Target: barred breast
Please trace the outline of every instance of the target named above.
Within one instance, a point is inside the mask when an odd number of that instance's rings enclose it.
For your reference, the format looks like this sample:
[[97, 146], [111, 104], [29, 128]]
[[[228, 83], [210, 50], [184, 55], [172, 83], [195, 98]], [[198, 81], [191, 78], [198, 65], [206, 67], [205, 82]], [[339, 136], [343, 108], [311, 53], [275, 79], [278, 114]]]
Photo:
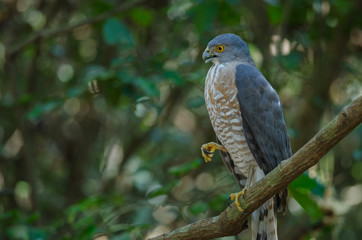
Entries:
[[243, 130], [239, 104], [237, 98], [237, 90], [235, 84], [235, 69], [239, 62], [233, 62], [226, 65], [222, 64], [213, 65], [209, 70], [206, 78], [204, 95], [207, 108], [213, 128], [218, 138], [230, 154], [233, 160], [235, 165], [244, 176], [248, 176], [249, 167], [257, 167], [257, 164], [247, 144]]

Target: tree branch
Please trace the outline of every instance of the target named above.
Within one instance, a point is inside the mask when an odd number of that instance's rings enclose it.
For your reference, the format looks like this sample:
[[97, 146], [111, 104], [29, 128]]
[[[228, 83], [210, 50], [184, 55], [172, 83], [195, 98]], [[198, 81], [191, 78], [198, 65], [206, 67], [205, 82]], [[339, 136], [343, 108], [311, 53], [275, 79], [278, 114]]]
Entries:
[[133, 1], [128, 1], [109, 11], [99, 15], [93, 18], [89, 18], [84, 20], [77, 23], [72, 24], [64, 26], [56, 27], [58, 28], [45, 29], [41, 31], [35, 33], [29, 37], [24, 41], [10, 48], [7, 54], [9, 58], [15, 55], [26, 47], [26, 46], [39, 39], [53, 36], [71, 31], [75, 28], [85, 25], [90, 24], [92, 24], [103, 21], [109, 17], [120, 12], [125, 10], [128, 9], [133, 6], [137, 3], [141, 2], [143, 0], [135, 0]]
[[321, 130], [306, 144], [300, 149], [290, 158], [284, 161], [264, 178], [249, 188], [244, 199], [240, 199], [245, 214], [240, 214], [236, 208], [235, 204], [223, 211], [219, 216], [211, 217], [164, 234], [150, 239], [151, 240], [157, 240], [161, 239], [194, 240], [210, 239], [219, 237], [235, 235], [246, 229], [248, 215], [261, 206], [261, 205], [294, 180], [305, 171], [314, 165], [343, 138], [348, 134], [362, 122], [362, 95], [343, 109], [328, 125]]

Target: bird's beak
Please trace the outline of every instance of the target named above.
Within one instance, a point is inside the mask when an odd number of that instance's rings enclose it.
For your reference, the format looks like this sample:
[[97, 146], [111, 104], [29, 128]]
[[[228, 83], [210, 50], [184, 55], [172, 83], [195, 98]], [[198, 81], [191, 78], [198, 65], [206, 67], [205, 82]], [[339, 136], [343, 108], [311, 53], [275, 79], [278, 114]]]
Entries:
[[207, 47], [204, 52], [203, 51], [202, 57], [205, 62], [206, 63], [210, 61], [212, 60], [210, 59], [217, 57], [216, 55], [212, 54], [209, 48]]

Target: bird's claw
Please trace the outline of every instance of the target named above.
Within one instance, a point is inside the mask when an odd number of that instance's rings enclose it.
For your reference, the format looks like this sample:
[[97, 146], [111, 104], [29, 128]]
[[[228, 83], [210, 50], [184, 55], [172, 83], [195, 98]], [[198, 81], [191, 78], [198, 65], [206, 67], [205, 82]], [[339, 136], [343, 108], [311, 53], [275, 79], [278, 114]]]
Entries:
[[213, 154], [210, 150], [209, 152], [206, 148], [201, 148], [203, 152], [207, 155]]
[[245, 196], [247, 189], [248, 188], [244, 188], [239, 192], [230, 194], [230, 199], [231, 201], [235, 199], [235, 205], [236, 205], [238, 210], [240, 211], [238, 212], [242, 212], [244, 211], [239, 201], [240, 196]]
[[202, 156], [206, 163], [212, 161], [212, 157], [213, 157], [216, 150], [220, 150], [226, 152], [228, 151], [223, 147], [223, 146], [219, 144], [214, 142], [209, 142], [211, 143], [204, 144], [201, 146], [201, 150]]
[[228, 207], [232, 207], [231, 206], [232, 201], [230, 195], [227, 200], [227, 203]]

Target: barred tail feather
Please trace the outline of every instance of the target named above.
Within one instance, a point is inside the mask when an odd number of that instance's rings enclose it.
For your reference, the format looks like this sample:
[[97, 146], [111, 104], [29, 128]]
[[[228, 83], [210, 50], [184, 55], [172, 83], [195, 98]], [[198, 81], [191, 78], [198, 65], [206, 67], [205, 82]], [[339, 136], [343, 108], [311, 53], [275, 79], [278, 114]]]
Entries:
[[277, 222], [276, 213], [274, 205], [274, 198], [270, 199], [263, 205], [252, 213], [251, 222], [252, 240], [278, 240], [277, 231]]

